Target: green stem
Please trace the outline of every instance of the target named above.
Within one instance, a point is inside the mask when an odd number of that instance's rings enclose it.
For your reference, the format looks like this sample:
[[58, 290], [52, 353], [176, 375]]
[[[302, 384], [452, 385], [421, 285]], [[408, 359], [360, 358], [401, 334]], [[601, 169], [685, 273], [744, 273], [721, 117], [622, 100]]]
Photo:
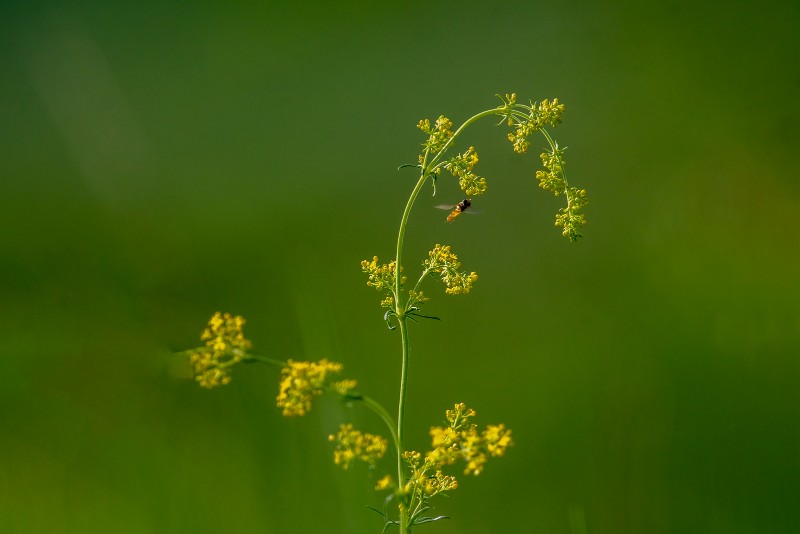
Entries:
[[[377, 414], [383, 421], [389, 430], [396, 449], [400, 450], [400, 444], [394, 422], [389, 414], [382, 405], [370, 397], [358, 394], [344, 395], [344, 397], [350, 400], [363, 402], [363, 404]], [[242, 360], [268, 364], [281, 367], [286, 366], [286, 362], [266, 357], [249, 354]]]
[[[393, 291], [395, 298], [395, 312], [401, 336], [402, 350], [401, 376], [398, 406], [397, 429], [397, 459], [398, 487], [401, 491], [407, 482], [403, 465], [403, 457], [404, 419], [409, 357], [409, 342], [407, 326], [407, 303], [403, 302], [401, 290], [402, 280], [402, 254], [406, 229], [411, 210], [418, 195], [427, 179], [436, 168], [437, 164], [459, 135], [472, 123], [484, 117], [507, 113], [509, 108], [505, 105], [480, 112], [466, 120], [433, 158], [428, 162], [428, 150], [424, 154], [420, 176], [408, 200], [403, 213], [398, 234], [395, 262], [395, 284]], [[401, 506], [400, 513], [400, 534], [408, 534], [410, 530], [411, 511]]]
[[565, 194], [568, 184], [566, 174], [562, 158], [558, 155], [557, 151], [557, 147], [555, 142], [549, 134], [544, 128], [541, 128], [540, 131], [546, 139], [551, 148], [551, 149], [556, 156], [558, 160], [561, 171], [561, 174], [565, 184]]
[[[398, 488], [402, 491], [406, 483], [403, 462], [402, 450], [404, 427], [403, 423], [404, 418], [409, 356], [409, 342], [406, 315], [398, 316], [398, 320], [402, 343], [402, 360], [400, 389], [398, 410], [397, 429], [397, 437], [400, 445], [397, 452], [398, 484]], [[403, 534], [410, 532], [408, 509], [402, 506], [400, 510], [400, 533]]]
[[401, 264], [405, 233], [410, 213], [414, 203], [428, 176], [423, 172], [420, 177], [411, 194], [406, 205], [401, 221], [397, 242], [395, 264], [395, 286], [394, 290], [395, 296], [395, 309], [398, 319], [402, 317], [404, 312], [401, 290], [402, 280]]
[[573, 211], [570, 206], [569, 187], [565, 170], [565, 166], [563, 160], [557, 151], [557, 146], [555, 142], [546, 130], [542, 127], [540, 131], [546, 139], [558, 161], [562, 178], [564, 182], [564, 192], [567, 202], [567, 210], [571, 218], [573, 215]]
[[434, 157], [426, 167], [426, 169], [433, 170], [437, 163], [464, 129], [474, 122], [484, 117], [499, 114], [505, 114], [508, 109], [504, 106], [490, 109], [479, 113], [466, 120], [456, 131], [450, 139], [445, 144], [441, 150]]
[[484, 117], [500, 114], [505, 114], [509, 109], [505, 106], [500, 106], [479, 113], [469, 118], [461, 125], [430, 162], [426, 161], [428, 154], [426, 150], [419, 179], [411, 193], [403, 213], [399, 230], [396, 249], [395, 268], [396, 277], [394, 290], [395, 298], [395, 308], [398, 318], [402, 316], [405, 311], [401, 301], [402, 265], [402, 253], [406, 228], [412, 207], [421, 189], [443, 155], [450, 147], [458, 136], [472, 123]]
[[250, 361], [267, 364], [280, 367], [283, 367], [287, 365], [287, 362], [274, 359], [267, 357], [260, 356], [249, 354], [245, 355], [241, 361]]
[[400, 450], [401, 448], [394, 422], [389, 414], [382, 405], [370, 397], [359, 395], [345, 395], [347, 399], [363, 402], [363, 404], [377, 414], [383, 421], [389, 430], [396, 450]]
[[[419, 278], [414, 287], [413, 290], [416, 293], [420, 285], [425, 277], [431, 272], [430, 269], [425, 269], [422, 274]], [[406, 312], [411, 307], [412, 303], [408, 303], [411, 304], [406, 306]]]
[[[412, 207], [428, 177], [423, 164], [423, 170], [408, 200], [403, 213], [399, 230], [396, 250], [395, 273], [395, 312], [401, 336], [402, 350], [401, 377], [398, 406], [397, 429], [396, 433], [398, 442], [397, 453], [397, 467], [398, 487], [401, 492], [406, 483], [405, 473], [403, 463], [403, 446], [405, 401], [406, 397], [409, 348], [406, 313], [406, 303], [402, 301], [401, 287], [402, 281], [402, 253], [406, 228]], [[408, 511], [401, 503], [400, 514], [400, 534], [408, 534], [410, 530], [408, 523]], [[427, 151], [425, 156], [427, 160]]]

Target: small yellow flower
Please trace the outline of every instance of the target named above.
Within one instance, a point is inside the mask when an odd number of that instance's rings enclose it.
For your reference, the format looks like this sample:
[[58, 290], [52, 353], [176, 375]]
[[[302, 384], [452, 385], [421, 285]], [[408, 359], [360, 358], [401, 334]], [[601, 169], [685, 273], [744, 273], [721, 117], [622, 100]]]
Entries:
[[348, 380], [344, 380], [332, 383], [331, 386], [332, 390], [339, 394], [344, 396], [350, 394], [357, 386], [357, 380], [346, 379]]
[[431, 427], [430, 434], [432, 438], [432, 450], [426, 453], [426, 460], [431, 466], [440, 467], [454, 463], [459, 457], [459, 452], [458, 448], [459, 436], [456, 430], [451, 427]]
[[446, 491], [457, 488], [458, 484], [456, 478], [453, 476], [444, 475], [441, 471], [437, 470], [435, 474], [427, 479], [425, 483], [425, 493], [431, 496]]
[[409, 290], [409, 300], [412, 304], [428, 302], [429, 298], [421, 291], [418, 292], [413, 290]]
[[474, 427], [461, 434], [460, 449], [466, 464], [464, 474], [477, 476], [482, 470], [484, 465], [488, 459], [484, 449], [483, 440]]
[[[396, 281], [396, 261], [392, 261], [387, 264], [378, 264], [378, 256], [374, 256], [372, 260], [363, 260], [361, 263], [362, 272], [368, 275], [367, 285], [373, 287], [378, 291], [384, 292], [386, 296], [381, 302], [382, 307], [391, 308], [394, 302], [394, 293]], [[401, 286], [405, 281], [405, 277], [401, 277]]]
[[356, 458], [373, 466], [385, 453], [388, 447], [387, 440], [380, 436], [364, 433], [354, 429], [351, 423], [341, 424], [338, 434], [329, 435], [329, 441], [336, 441], [336, 448], [334, 452], [334, 463], [347, 470]]
[[446, 410], [445, 414], [447, 419], [453, 428], [460, 429], [464, 427], [467, 424], [468, 420], [476, 415], [476, 411], [468, 407], [463, 403], [458, 403], [454, 405], [453, 410]]
[[479, 159], [474, 147], [470, 147], [465, 153], [454, 156], [444, 164], [444, 168], [451, 172], [454, 176], [459, 178], [459, 187], [469, 196], [477, 196], [483, 194], [487, 191], [487, 182], [485, 178], [477, 176], [473, 171], [474, 166], [478, 163]]
[[242, 329], [246, 321], [240, 316], [217, 312], [209, 319], [208, 326], [202, 332], [200, 337], [205, 343], [205, 347], [190, 352], [190, 361], [193, 367], [195, 378], [202, 387], [211, 388], [230, 383], [229, 368], [243, 359], [253, 344], [243, 336]]
[[507, 429], [502, 423], [498, 425], [488, 425], [482, 434], [483, 439], [487, 450], [492, 457], [499, 457], [504, 455], [507, 448], [513, 444], [511, 437], [511, 430]]
[[378, 480], [375, 486], [375, 491], [381, 491], [385, 490], [389, 488], [393, 485], [393, 481], [391, 476], [387, 475]]
[[573, 187], [566, 187], [566, 193], [568, 202], [566, 207], [560, 208], [556, 218], [555, 225], [563, 228], [562, 235], [573, 241], [582, 236], [579, 231], [586, 223], [586, 219], [584, 214], [579, 212], [583, 207], [589, 203], [586, 195], [586, 190]]
[[428, 119], [420, 120], [417, 126], [421, 131], [429, 136], [423, 146], [434, 154], [440, 151], [454, 134], [451, 129], [453, 125], [452, 121], [446, 117], [440, 116], [435, 122], [433, 127]]
[[453, 135], [452, 127], [454, 122], [441, 114], [431, 128], [431, 120], [425, 119], [418, 122], [417, 127], [424, 133], [428, 134], [428, 139], [422, 145], [429, 151], [434, 154], [442, 150]]
[[563, 170], [565, 165], [564, 154], [564, 149], [555, 148], [555, 149], [541, 153], [540, 158], [546, 171], [538, 170], [535, 177], [539, 180], [539, 186], [544, 189], [553, 193], [557, 196], [565, 192], [566, 184], [563, 177]]
[[459, 271], [461, 264], [457, 257], [451, 250], [450, 246], [437, 244], [429, 253], [427, 259], [422, 262], [426, 272], [439, 273], [442, 281], [446, 286], [445, 292], [452, 295], [469, 293], [478, 276], [475, 272], [468, 273]]
[[[541, 130], [545, 125], [555, 126], [561, 122], [561, 117], [565, 110], [565, 106], [561, 104], [555, 98], [551, 103], [547, 98], [537, 105], [534, 102], [531, 106], [523, 105], [524, 109], [529, 112], [527, 117], [520, 117], [516, 115], [508, 115], [508, 122], [509, 126], [516, 127], [515, 131], [508, 134], [508, 138], [512, 143], [514, 151], [520, 154], [524, 154], [530, 145], [528, 138], [535, 132]], [[506, 95], [509, 105], [513, 106], [514, 102]]]
[[411, 450], [403, 452], [402, 456], [409, 464], [413, 466], [418, 464], [421, 458], [421, 453]]
[[503, 456], [507, 448], [513, 444], [510, 436], [512, 432], [503, 425], [489, 425], [483, 432], [479, 432], [476, 425], [469, 422], [477, 413], [462, 403], [457, 403], [452, 410], [447, 410], [445, 414], [450, 427], [434, 427], [430, 430], [432, 450], [426, 453], [425, 462], [421, 468], [418, 461], [414, 465], [407, 459], [414, 472], [423, 472], [427, 469], [434, 468], [438, 469], [462, 459], [465, 463], [464, 475], [479, 475], [490, 456], [495, 457]]
[[551, 102], [547, 99], [543, 100], [539, 105], [537, 110], [540, 116], [540, 120], [543, 124], [545, 123], [554, 126], [561, 122], [561, 117], [565, 110], [565, 105], [559, 103], [557, 97]]
[[[282, 369], [279, 393], [277, 397], [277, 404], [284, 416], [303, 416], [310, 410], [313, 398], [323, 393], [328, 375], [332, 373], [339, 373], [343, 368], [342, 364], [323, 359], [318, 362], [300, 361], [289, 360]], [[355, 386], [355, 381], [344, 381], [349, 385]]]
[[443, 447], [447, 447], [454, 443], [458, 438], [456, 430], [451, 427], [431, 427], [430, 434], [432, 437], [432, 446], [436, 448]]

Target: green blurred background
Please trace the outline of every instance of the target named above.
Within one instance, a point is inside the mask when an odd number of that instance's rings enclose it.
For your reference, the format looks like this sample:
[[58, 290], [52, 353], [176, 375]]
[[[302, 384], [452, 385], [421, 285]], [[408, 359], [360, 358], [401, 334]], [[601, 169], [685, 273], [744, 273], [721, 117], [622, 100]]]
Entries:
[[452, 520], [418, 529], [422, 532], [650, 533], [800, 533], [800, 249], [796, 232], [800, 203], [797, 156], [800, 145], [800, 5], [796, 2], [660, 2], [399, 2], [271, 3], [4, 2], [0, 9], [0, 333], [0, 532], [332, 532], [379, 533], [382, 520], [364, 505], [380, 506], [373, 475], [361, 466], [345, 473], [333, 465], [326, 435], [347, 419], [372, 432], [382, 428], [372, 415], [324, 398], [306, 418], [283, 419], [274, 406], [277, 372], [257, 366], [237, 368], [232, 386], [205, 392], [191, 381], [185, 361], [171, 353], [192, 346], [214, 310], [243, 314], [257, 351], [277, 358], [339, 359], [368, 394], [393, 407], [398, 381], [400, 340], [382, 324], [377, 294], [365, 286], [359, 260], [391, 256], [396, 228], [415, 175], [396, 166], [416, 161], [419, 119], [446, 114], [457, 122], [498, 102], [493, 94], [516, 91], [522, 99], [559, 98], [569, 108], [555, 138], [568, 147], [570, 178], [591, 194], [584, 240], [571, 246], [551, 224], [560, 201], [536, 187], [537, 151], [519, 158], [491, 121], [477, 125], [464, 141], [477, 147], [491, 191], [475, 203], [484, 213], [446, 225], [432, 205], [462, 198], [452, 181], [417, 203], [408, 234], [409, 269], [435, 242], [449, 243], [481, 278], [469, 298], [447, 298], [434, 286], [428, 312], [444, 318], [413, 327], [407, 445], [422, 449], [446, 407], [460, 400], [477, 409], [481, 423], [504, 422], [514, 430], [515, 448], [437, 504]]

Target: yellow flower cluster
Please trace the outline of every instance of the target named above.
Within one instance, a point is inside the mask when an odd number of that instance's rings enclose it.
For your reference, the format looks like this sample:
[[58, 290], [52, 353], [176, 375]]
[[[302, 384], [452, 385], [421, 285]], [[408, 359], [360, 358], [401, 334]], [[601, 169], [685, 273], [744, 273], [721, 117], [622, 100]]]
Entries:
[[429, 259], [425, 261], [425, 266], [428, 267], [451, 265], [457, 268], [460, 266], [457, 255], [451, 251], [451, 247], [448, 245], [443, 246], [437, 243], [434, 248], [429, 253]]
[[[535, 132], [547, 125], [554, 126], [561, 122], [561, 117], [565, 110], [565, 106], [559, 103], [557, 98], [550, 102], [547, 98], [537, 105], [533, 102], [531, 106], [523, 106], [528, 112], [528, 116], [524, 118], [514, 115], [508, 115], [508, 126], [516, 126], [516, 130], [508, 134], [508, 138], [512, 143], [515, 152], [522, 154], [526, 152], [531, 143], [526, 139]], [[514, 106], [516, 99], [516, 94], [506, 95], [506, 99], [510, 105]]]
[[451, 120], [443, 116], [439, 116], [432, 128], [430, 121], [426, 119], [419, 121], [417, 126], [421, 131], [429, 136], [423, 146], [427, 148], [431, 153], [438, 153], [450, 139], [454, 134], [451, 130], [453, 124]]
[[586, 224], [586, 218], [580, 211], [588, 202], [585, 190], [569, 186], [564, 170], [565, 162], [563, 157], [564, 149], [560, 149], [544, 128], [546, 126], [555, 127], [561, 120], [566, 107], [556, 99], [551, 100], [546, 99], [537, 104], [532, 101], [530, 105], [516, 104], [516, 94], [506, 94], [502, 106], [497, 110], [514, 130], [507, 135], [516, 153], [526, 153], [530, 143], [528, 139], [534, 132], [541, 131], [550, 146], [550, 150], [540, 154], [545, 169], [536, 172], [540, 187], [557, 195], [564, 194], [567, 198], [567, 206], [558, 210], [554, 225], [563, 228], [562, 235], [574, 241], [581, 236], [579, 229]]
[[453, 489], [457, 489], [458, 484], [456, 478], [452, 476], [445, 475], [438, 469], [435, 474], [427, 479], [425, 486], [425, 492], [430, 496]]
[[[372, 260], [363, 260], [361, 263], [362, 272], [368, 275], [367, 285], [373, 287], [379, 291], [390, 292], [394, 290], [396, 279], [396, 261], [392, 260], [390, 263], [378, 264], [378, 256], [374, 256]], [[402, 278], [401, 283], [405, 281], [405, 277]]]
[[[413, 505], [413, 500], [425, 501], [436, 495], [453, 489], [457, 489], [458, 485], [457, 479], [453, 476], [443, 474], [440, 469], [436, 469], [427, 459], [424, 462], [420, 453], [416, 451], [407, 451], [403, 453], [403, 458], [411, 470], [411, 475], [404, 489], [404, 493], [410, 497]], [[428, 473], [435, 468], [433, 475]]]
[[430, 299], [421, 291], [409, 290], [408, 294], [409, 294], [408, 306], [411, 307], [427, 302]]
[[386, 475], [377, 481], [375, 488], [376, 491], [382, 491], [388, 489], [393, 485], [393, 481], [391, 475]]
[[464, 460], [466, 464], [464, 474], [478, 475], [482, 470], [489, 456], [496, 457], [503, 456], [507, 448], [512, 444], [511, 433], [504, 425], [488, 425], [484, 431], [479, 432], [476, 425], [469, 423], [469, 419], [475, 415], [474, 410], [468, 409], [462, 402], [455, 405], [453, 410], [448, 410], [446, 414], [450, 425], [446, 427], [432, 427], [430, 431], [433, 449], [426, 454], [426, 460], [432, 467], [437, 468], [454, 463], [458, 460]]
[[448, 294], [468, 294], [479, 275], [474, 272], [467, 273], [458, 271], [461, 265], [457, 257], [451, 250], [450, 246], [437, 244], [428, 254], [428, 258], [422, 262], [426, 272], [439, 273], [441, 279], [448, 288], [444, 291]]
[[[340, 424], [340, 429], [338, 433], [329, 435], [329, 441], [336, 441], [336, 448], [334, 452], [334, 461], [336, 465], [340, 465], [343, 469], [348, 469], [356, 459], [363, 461], [372, 466], [384, 455], [388, 447], [387, 440], [380, 436], [364, 433], [354, 429], [352, 424]], [[388, 485], [390, 481], [385, 478], [378, 483]]]
[[474, 147], [470, 147], [465, 153], [456, 155], [444, 164], [444, 168], [451, 172], [455, 176], [459, 178], [459, 187], [469, 196], [477, 196], [485, 193], [487, 189], [487, 183], [486, 178], [478, 177], [473, 171], [474, 166], [478, 163], [478, 156]]
[[231, 379], [229, 372], [229, 368], [243, 359], [253, 344], [243, 336], [242, 329], [246, 321], [240, 316], [234, 316], [229, 313], [224, 314], [217, 312], [210, 319], [207, 326], [201, 334], [201, 340], [206, 342], [204, 347], [190, 352], [190, 361], [193, 367], [194, 375], [200, 386], [207, 388], [228, 384]]
[[474, 272], [468, 273], [454, 272], [448, 275], [443, 274], [442, 279], [447, 286], [446, 293], [451, 295], [462, 294], [467, 294], [471, 290], [472, 286], [478, 279], [478, 275]]
[[555, 225], [563, 228], [562, 234], [573, 242], [581, 235], [579, 229], [586, 224], [585, 216], [579, 211], [588, 204], [588, 200], [586, 190], [568, 186], [564, 177], [564, 168], [565, 164], [564, 149], [560, 149], [557, 145], [549, 151], [543, 152], [540, 156], [546, 171], [540, 170], [536, 171], [536, 177], [539, 181], [539, 185], [544, 189], [552, 192], [557, 196], [564, 192], [567, 198], [567, 206], [559, 209], [559, 213], [556, 216]]
[[331, 373], [340, 373], [343, 367], [340, 363], [323, 359], [317, 362], [289, 360], [281, 371], [281, 379], [277, 399], [277, 406], [282, 409], [283, 416], [303, 416], [310, 410], [313, 398], [323, 393], [328, 385], [339, 394], [345, 395], [357, 385], [355, 380], [346, 380], [329, 384], [326, 380]]
[[409, 509], [425, 504], [429, 498], [439, 493], [458, 488], [456, 477], [443, 474], [442, 468], [462, 459], [466, 463], [464, 474], [477, 475], [481, 472], [489, 457], [498, 457], [504, 455], [508, 447], [512, 445], [511, 432], [503, 425], [489, 425], [481, 432], [469, 421], [475, 415], [475, 411], [466, 407], [463, 403], [459, 403], [451, 410], [445, 411], [449, 426], [431, 428], [432, 449], [424, 455], [416, 451], [405, 451], [402, 457], [412, 472], [401, 493], [404, 497]]
[[576, 241], [581, 235], [579, 231], [586, 223], [586, 219], [584, 214], [579, 212], [583, 207], [588, 204], [587, 194], [585, 189], [578, 189], [574, 187], [566, 188], [567, 206], [559, 209], [559, 213], [556, 216], [555, 225], [563, 228], [562, 235], [569, 238], [570, 241]]
[[498, 425], [488, 425], [482, 435], [487, 452], [493, 457], [499, 457], [504, 455], [508, 447], [512, 445], [511, 435], [511, 431], [506, 429], [505, 425], [500, 424]]
[[539, 186], [544, 189], [553, 193], [557, 196], [565, 192], [565, 182], [563, 176], [563, 171], [565, 164], [564, 155], [564, 149], [560, 149], [556, 147], [555, 149], [539, 154], [546, 171], [540, 170], [536, 170], [536, 177], [539, 181]]
[[[381, 301], [380, 306], [391, 309], [394, 304], [394, 295], [396, 279], [396, 261], [392, 261], [387, 264], [378, 264], [378, 256], [374, 256], [372, 260], [363, 260], [361, 263], [362, 272], [368, 275], [367, 285], [373, 287], [378, 291], [384, 292], [386, 295]], [[400, 281], [402, 286], [406, 281], [406, 277], [402, 276]]]
[[357, 386], [357, 380], [347, 379], [345, 380], [335, 382], [330, 385], [332, 390], [339, 395], [346, 396], [352, 393]]

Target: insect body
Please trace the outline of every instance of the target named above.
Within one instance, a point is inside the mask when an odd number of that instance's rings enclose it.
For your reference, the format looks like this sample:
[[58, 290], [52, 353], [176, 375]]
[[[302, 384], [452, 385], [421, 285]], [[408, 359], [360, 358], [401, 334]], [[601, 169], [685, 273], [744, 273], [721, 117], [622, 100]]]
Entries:
[[456, 204], [454, 208], [447, 218], [447, 222], [451, 222], [463, 212], [467, 210], [471, 206], [471, 202], [468, 198], [463, 200]]

